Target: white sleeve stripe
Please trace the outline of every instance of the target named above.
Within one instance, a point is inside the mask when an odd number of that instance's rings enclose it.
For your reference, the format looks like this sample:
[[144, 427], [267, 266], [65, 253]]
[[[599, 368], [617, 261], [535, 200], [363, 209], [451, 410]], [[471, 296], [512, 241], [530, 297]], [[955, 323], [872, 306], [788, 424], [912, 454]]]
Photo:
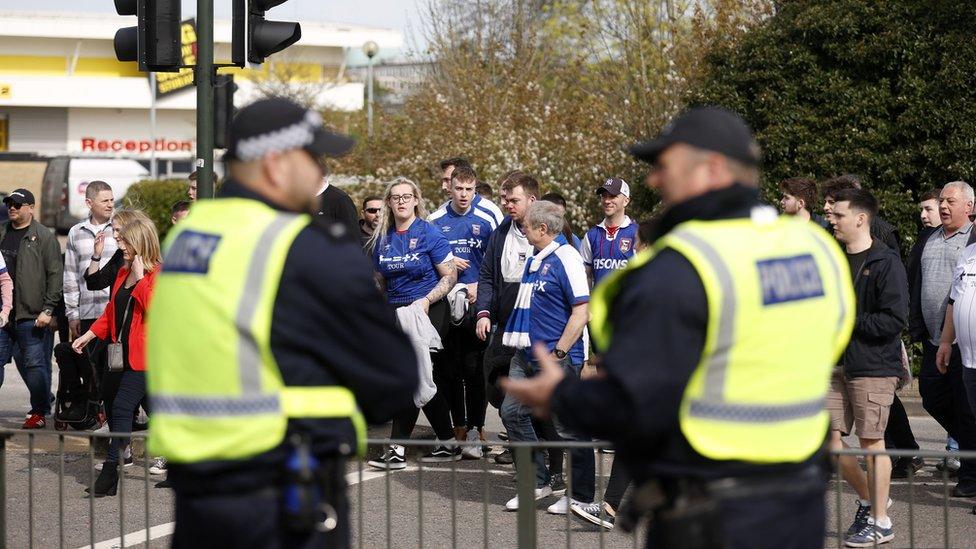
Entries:
[[442, 207], [428, 215], [427, 221], [432, 221], [444, 216], [447, 213], [445, 208]]
[[480, 218], [484, 220], [488, 223], [492, 230], [495, 230], [497, 227], [497, 223], [494, 217], [493, 217], [488, 213], [475, 207], [474, 212], [475, 216]]
[[500, 208], [493, 202], [487, 199], [482, 198], [476, 206], [476, 209], [480, 209], [486, 211], [495, 218], [496, 224], [501, 224], [504, 218], [504, 215]]
[[589, 284], [580, 254], [570, 245], [563, 245], [558, 248], [555, 253], [562, 263], [574, 296], [579, 297], [589, 296]]
[[592, 251], [589, 238], [589, 233], [585, 233], [582, 241], [581, 248], [579, 251], [583, 261], [586, 265], [590, 265], [592, 262]]

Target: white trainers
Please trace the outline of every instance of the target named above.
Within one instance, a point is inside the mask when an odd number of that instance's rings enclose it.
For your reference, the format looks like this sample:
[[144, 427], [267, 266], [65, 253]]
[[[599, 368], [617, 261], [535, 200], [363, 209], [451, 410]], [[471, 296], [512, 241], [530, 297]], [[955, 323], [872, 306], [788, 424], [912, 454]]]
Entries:
[[[547, 485], [540, 488], [536, 488], [534, 492], [534, 500], [538, 501], [551, 495], [552, 491], [550, 486]], [[518, 495], [509, 500], [505, 505], [506, 510], [511, 511], [518, 511]]]
[[465, 445], [462, 450], [462, 457], [466, 459], [482, 459], [484, 456], [478, 429], [470, 429], [467, 433], [465, 442], [470, 443], [479, 443], [475, 444]]
[[566, 515], [569, 511], [570, 505], [584, 505], [584, 503], [577, 500], [573, 499], [568, 496], [563, 496], [558, 500], [547, 508], [548, 513], [556, 515]]
[[149, 468], [149, 473], [155, 475], [163, 475], [167, 473], [167, 460], [161, 456], [154, 458], [150, 467]]

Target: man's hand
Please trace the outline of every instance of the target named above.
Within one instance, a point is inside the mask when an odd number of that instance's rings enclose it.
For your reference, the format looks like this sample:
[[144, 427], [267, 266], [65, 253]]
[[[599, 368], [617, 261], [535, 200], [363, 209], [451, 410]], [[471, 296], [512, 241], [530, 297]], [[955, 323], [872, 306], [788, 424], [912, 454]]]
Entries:
[[0, 313], [0, 328], [5, 327], [8, 321], [8, 314]]
[[35, 327], [40, 328], [45, 328], [49, 326], [52, 321], [52, 316], [45, 313], [41, 312], [37, 317], [35, 321]]
[[549, 417], [551, 400], [555, 387], [563, 380], [565, 374], [557, 359], [541, 344], [537, 344], [534, 348], [534, 354], [540, 365], [540, 372], [535, 377], [519, 380], [512, 380], [507, 377], [500, 379], [501, 387], [506, 393], [525, 405], [533, 408], [533, 412], [537, 417], [544, 418]]
[[93, 257], [97, 257], [101, 258], [104, 249], [105, 239], [105, 228], [96, 235], [94, 240]]
[[484, 317], [478, 319], [475, 330], [477, 337], [483, 341], [487, 340], [487, 336], [490, 331], [491, 323], [488, 317]]
[[935, 360], [936, 366], [940, 374], [946, 374], [952, 353], [952, 347], [951, 343], [940, 343]]
[[69, 336], [69, 340], [72, 341], [80, 336], [80, 329], [81, 325], [80, 320], [69, 320], [68, 323]]
[[477, 299], [477, 293], [478, 283], [476, 282], [471, 283], [467, 284], [468, 296], [468, 300], [469, 304], [474, 305]]
[[464, 271], [470, 267], [470, 261], [454, 256], [454, 262], [455, 266], [458, 272]]

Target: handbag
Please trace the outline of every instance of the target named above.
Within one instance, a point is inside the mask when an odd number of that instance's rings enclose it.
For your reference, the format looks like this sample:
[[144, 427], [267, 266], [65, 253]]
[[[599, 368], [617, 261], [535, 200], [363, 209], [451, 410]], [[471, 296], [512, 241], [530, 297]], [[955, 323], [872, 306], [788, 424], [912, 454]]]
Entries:
[[[107, 347], [107, 359], [108, 371], [115, 372], [124, 370], [124, 350], [122, 341], [110, 343]], [[124, 331], [129, 313], [132, 299], [131, 296], [127, 302], [122, 324], [122, 331]], [[119, 339], [122, 335], [120, 330]]]

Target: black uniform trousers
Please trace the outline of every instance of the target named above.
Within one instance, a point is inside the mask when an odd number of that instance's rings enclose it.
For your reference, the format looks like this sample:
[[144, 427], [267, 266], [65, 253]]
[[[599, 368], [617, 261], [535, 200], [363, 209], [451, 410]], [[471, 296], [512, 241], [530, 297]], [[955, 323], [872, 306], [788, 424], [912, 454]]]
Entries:
[[203, 549], [222, 547], [240, 549], [284, 549], [349, 548], [351, 531], [347, 499], [343, 495], [335, 506], [338, 517], [338, 526], [330, 532], [295, 532], [286, 528], [282, 520], [282, 498], [277, 490], [268, 489], [244, 494], [187, 495], [177, 494], [175, 505], [176, 528], [174, 532], [172, 547], [176, 549], [198, 548]]
[[[976, 450], [976, 419], [970, 406], [962, 376], [962, 362], [959, 348], [954, 344], [947, 374], [940, 374], [935, 365], [935, 357], [938, 347], [923, 341], [923, 356], [919, 377], [919, 387], [924, 409], [959, 443], [960, 450]], [[976, 488], [976, 460], [961, 460], [961, 467], [958, 474], [958, 484], [967, 488]]]

